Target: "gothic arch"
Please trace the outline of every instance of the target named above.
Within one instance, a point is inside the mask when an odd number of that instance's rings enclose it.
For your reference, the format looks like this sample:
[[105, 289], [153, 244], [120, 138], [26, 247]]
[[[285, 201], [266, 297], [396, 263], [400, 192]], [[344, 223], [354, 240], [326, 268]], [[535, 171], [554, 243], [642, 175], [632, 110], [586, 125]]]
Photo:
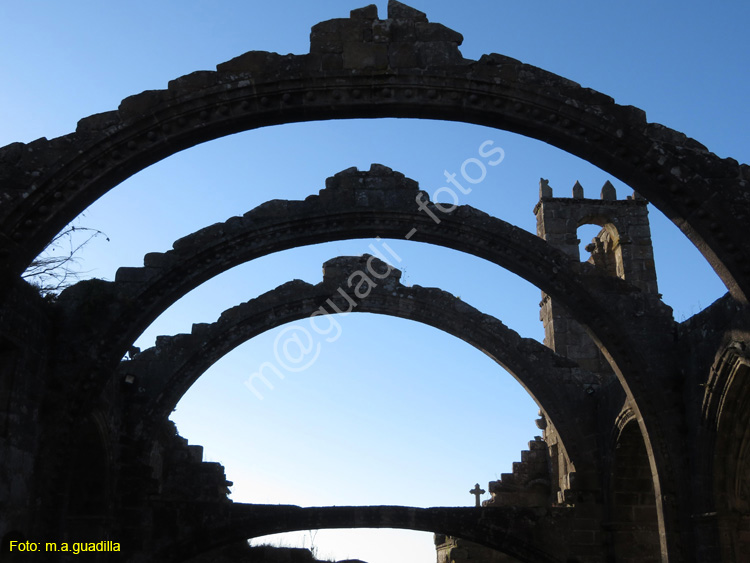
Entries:
[[[68, 310], [69, 332], [80, 334], [80, 347], [70, 347], [71, 351], [80, 351], [83, 356], [71, 360], [78, 366], [90, 363], [89, 356], [111, 364], [118, 361], [145, 327], [180, 297], [210, 278], [239, 264], [275, 251], [309, 244], [354, 238], [376, 237], [403, 238], [445, 246], [481, 257], [509, 270], [545, 291], [569, 308], [607, 349], [623, 374], [625, 388], [631, 384], [630, 377], [646, 371], [645, 365], [638, 371], [627, 366], [637, 364], [636, 345], [630, 341], [627, 324], [652, 315], [669, 324], [672, 320], [667, 307], [619, 279], [604, 279], [578, 272], [578, 263], [536, 236], [468, 206], [460, 206], [447, 214], [431, 203], [415, 182], [383, 166], [373, 165], [368, 173], [350, 169], [327, 179], [325, 189], [303, 201], [270, 201], [239, 217], [206, 228], [176, 241], [172, 250], [165, 253], [149, 253], [144, 258], [144, 268], [119, 268], [114, 282], [91, 281], [79, 284], [61, 294], [60, 301]], [[619, 307], [636, 308], [641, 315], [624, 315], [615, 311]], [[425, 202], [423, 213], [417, 206], [416, 199]], [[109, 357], [103, 361], [105, 350], [109, 350]], [[430, 217], [439, 217], [439, 224]]]
[[[143, 410], [136, 410], [134, 425], [146, 434], [170, 414], [184, 393], [210, 366], [239, 345], [269, 329], [316, 315], [343, 312], [366, 312], [401, 317], [432, 326], [459, 338], [486, 354], [511, 373], [548, 415], [558, 429], [570, 458], [580, 470], [597, 464], [594, 454], [596, 446], [587, 439], [596, 432], [591, 399], [585, 389], [599, 386], [599, 378], [532, 339], [522, 338], [498, 320], [477, 310], [446, 292], [434, 288], [406, 287], [400, 283], [401, 272], [368, 255], [360, 257], [340, 257], [324, 263], [324, 281], [314, 286], [296, 279], [257, 298], [224, 312], [216, 323], [194, 325], [192, 333], [159, 338], [157, 345], [138, 354], [132, 360], [119, 363], [119, 378], [130, 376], [145, 397]], [[265, 362], [247, 382], [248, 392], [266, 392], [268, 380], [280, 374], [277, 364]], [[309, 330], [329, 335], [337, 320], [310, 323]], [[366, 297], [359, 298], [356, 293], [358, 281], [364, 282]], [[388, 272], [382, 281], [377, 275]], [[362, 274], [375, 284], [370, 285]]]
[[[750, 290], [750, 263], [742, 235], [750, 214], [743, 196], [747, 191], [748, 167], [730, 159], [721, 160], [697, 142], [663, 126], [647, 123], [644, 112], [633, 107], [616, 105], [611, 98], [553, 74], [498, 54], [485, 55], [478, 61], [463, 59], [458, 49], [463, 37], [441, 25], [428, 23], [425, 14], [396, 3], [389, 4], [390, 29], [413, 30], [401, 37], [389, 36], [387, 43], [375, 44], [364, 39], [364, 31], [379, 22], [376, 11], [368, 8], [353, 11], [350, 19], [332, 20], [313, 27], [310, 54], [281, 56], [274, 53], [250, 52], [218, 66], [216, 71], [200, 71], [171, 81], [167, 90], [150, 91], [125, 99], [117, 110], [81, 119], [76, 132], [57, 139], [7, 145], [0, 153], [1, 175], [4, 179], [1, 246], [8, 272], [20, 273], [55, 234], [96, 199], [139, 170], [185, 148], [229, 134], [274, 124], [358, 117], [407, 117], [462, 121], [511, 131], [547, 142], [588, 161], [633, 187], [667, 215], [697, 246], [736, 298], [744, 302]], [[362, 49], [341, 39], [345, 33], [361, 34]], [[415, 21], [421, 31], [415, 36]]]
[[[356, 528], [392, 528], [441, 533], [470, 540], [505, 553], [524, 563], [567, 563], [566, 555], [571, 551], [562, 531], [553, 531], [548, 521], [528, 509], [510, 508], [493, 508], [491, 519], [483, 515], [487, 509], [479, 511], [463, 508], [420, 508], [397, 506], [350, 507], [346, 506], [304, 508], [288, 505], [251, 505], [235, 504], [220, 517], [214, 518], [210, 524], [182, 529], [158, 550], [152, 561], [178, 563], [204, 552], [250, 538], [283, 532], [315, 529]], [[555, 523], [559, 528], [568, 528], [573, 522], [572, 514], [560, 515]]]
[[706, 401], [704, 405], [704, 421], [715, 442], [707, 444], [713, 447], [713, 455], [706, 460], [706, 474], [714, 476], [713, 490], [714, 495], [713, 517], [718, 521], [720, 546], [724, 558], [729, 561], [737, 560], [750, 549], [750, 492], [750, 355], [744, 343], [739, 340], [731, 340], [718, 355], [706, 386]]
[[[664, 475], [672, 473], [667, 459], [677, 459], [679, 452], [665, 453], [678, 445], [665, 439], [657, 422], [661, 412], [659, 380], [671, 373], [642, 354], [670, 338], [673, 323], [669, 310], [655, 297], [639, 291], [621, 280], [577, 273], [578, 263], [533, 235], [465, 205], [446, 214], [428, 200], [414, 182], [375, 164], [368, 174], [350, 169], [329, 179], [326, 189], [302, 202], [272, 201], [245, 215], [205, 229], [176, 242], [173, 251], [146, 255], [143, 268], [120, 268], [114, 282], [86, 281], [64, 292], [59, 303], [66, 310], [63, 334], [76, 334], [77, 341], [62, 346], [66, 368], [85, 377], [82, 393], [71, 394], [72, 401], [85, 401], [110, 378], [117, 361], [148, 322], [180, 296], [221, 271], [255, 257], [294, 246], [351, 238], [376, 237], [401, 238], [412, 232], [411, 240], [443, 245], [483, 257], [520, 275], [562, 302], [593, 333], [640, 413], [647, 446], [657, 460], [653, 468]], [[657, 483], [664, 482], [667, 488], [680, 486], [673, 478], [655, 478]], [[421, 201], [431, 214], [421, 212], [414, 200], [422, 193]], [[430, 217], [440, 215], [440, 224]]]
[[[110, 377], [118, 360], [146, 323], [173, 300], [210, 277], [241, 262], [272, 251], [323, 241], [379, 236], [400, 238], [412, 233], [412, 239], [441, 244], [485, 258], [507, 268], [561, 300], [592, 333], [602, 347], [639, 412], [647, 448], [654, 457], [654, 479], [659, 498], [680, 485], [668, 460], [678, 458], [677, 444], [664, 436], [659, 420], [664, 391], [658, 382], [672, 373], [644, 354], [670, 337], [673, 324], [669, 311], [656, 297], [640, 292], [621, 280], [577, 273], [580, 264], [531, 234], [469, 207], [459, 207], [446, 214], [422, 195], [423, 213], [414, 202], [421, 193], [415, 183], [384, 167], [374, 166], [368, 174], [350, 169], [331, 178], [319, 195], [302, 202], [270, 201], [245, 216], [209, 227], [175, 243], [174, 252], [146, 255], [143, 268], [120, 268], [115, 282], [86, 281], [63, 293], [58, 304], [65, 312], [60, 334], [77, 336], [57, 347], [65, 354], [61, 366], [81, 382], [80, 392], [70, 392], [70, 400], [80, 404], [92, 399]], [[668, 522], [679, 514], [677, 507], [666, 507], [667, 514], [659, 512], [660, 522]], [[430, 217], [441, 213], [439, 224]]]
[[[82, 119], [76, 132], [58, 139], [12, 144], [0, 150], [0, 289], [6, 333], [15, 332], [12, 344], [39, 365], [14, 366], [13, 378], [24, 379], [22, 409], [33, 409], [17, 419], [18, 427], [40, 425], [50, 436], [24, 435], [20, 466], [9, 462], [4, 469], [32, 468], [38, 474], [22, 481], [42, 489], [48, 453], [66, 446], [47, 444], [73, 428], [61, 422], [90, 409], [77, 410], [79, 398], [92, 398], [101, 387], [85, 385], [110, 377], [127, 337], [120, 337], [116, 322], [100, 335], [94, 328], [113, 320], [136, 328], [177, 295], [165, 280], [171, 275], [180, 276], [179, 265], [169, 262], [180, 253], [148, 255], [146, 268], [121, 270], [117, 283], [83, 283], [54, 305], [24, 300], [17, 315], [11, 291], [21, 285], [15, 276], [69, 220], [116, 184], [150, 164], [186, 148], [228, 134], [274, 124], [356, 117], [404, 117], [455, 120], [501, 128], [545, 141], [599, 166], [649, 198], [697, 245], [728, 286], [733, 297], [746, 305], [750, 286], [750, 260], [745, 227], [750, 219], [747, 184], [750, 169], [730, 159], [719, 159], [694, 140], [646, 120], [641, 110], [615, 105], [612, 99], [559, 77], [499, 55], [485, 55], [478, 61], [464, 60], [457, 48], [463, 38], [445, 27], [428, 23], [424, 15], [391, 1], [388, 24], [383, 24], [372, 7], [354, 11], [350, 19], [325, 22], [314, 28], [310, 53], [298, 56], [253, 52], [218, 66], [216, 72], [199, 72], [173, 81], [167, 90], [148, 92], [124, 100], [118, 110]], [[439, 226], [415, 211], [412, 215], [387, 208], [343, 217], [321, 207], [317, 223], [266, 229], [246, 256], [325, 239], [324, 221], [342, 221], [334, 230], [339, 238], [375, 235], [401, 237], [417, 226], [421, 237], [483, 256], [525, 273], [571, 308], [594, 331], [627, 389], [651, 464], [664, 560], [700, 560], [691, 548], [707, 544], [691, 534], [700, 518], [730, 534], [725, 546], [742, 546], [732, 538], [733, 512], [743, 513], [748, 469], [748, 372], [744, 349], [748, 333], [739, 335], [738, 348], [725, 355], [708, 381], [704, 406], [715, 447], [684, 452], [682, 439], [698, 422], [682, 409], [701, 392], [681, 377], [687, 362], [645, 355], [661, 348], [674, 355], [669, 339], [674, 325], [656, 301], [615, 280], [594, 279], [585, 268], [539, 246], [529, 236], [507, 229], [505, 239], [483, 226], [480, 212], [463, 207]], [[213, 256], [187, 251], [201, 266], [181, 291], [231, 266], [236, 254]], [[715, 501], [722, 513], [692, 512], [697, 494], [690, 490], [690, 479], [710, 481], [716, 488]], [[723, 465], [710, 474], [696, 475], [697, 458], [709, 452]], [[40, 309], [44, 328], [32, 334], [17, 318]], [[23, 498], [11, 505], [20, 512], [5, 529], [15, 529], [28, 518]], [[379, 46], [367, 40], [365, 30], [390, 29]], [[68, 388], [82, 359], [83, 385]], [[146, 297], [147, 311], [141, 314], [133, 297]], [[54, 390], [42, 398], [43, 385], [55, 377]], [[288, 202], [279, 205], [277, 220], [290, 207]], [[352, 33], [362, 32], [359, 41], [344, 42]], [[209, 229], [208, 238], [225, 236]], [[44, 500], [54, 504], [54, 490]]]

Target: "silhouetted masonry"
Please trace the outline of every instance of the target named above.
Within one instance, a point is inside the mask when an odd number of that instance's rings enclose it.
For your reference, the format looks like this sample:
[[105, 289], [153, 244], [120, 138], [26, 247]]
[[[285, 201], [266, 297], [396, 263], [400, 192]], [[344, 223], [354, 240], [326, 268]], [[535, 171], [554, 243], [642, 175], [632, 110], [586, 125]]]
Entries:
[[[6, 553], [11, 541], [118, 541], [123, 551], [88, 555], [89, 560], [134, 562], [242, 561], [245, 538], [296, 529], [374, 527], [415, 529], [439, 534], [441, 560], [465, 558], [481, 546], [496, 550], [490, 561], [609, 563], [614, 562], [724, 563], [746, 561], [750, 552], [750, 320], [749, 167], [714, 155], [695, 140], [647, 120], [644, 113], [563, 78], [495, 53], [470, 61], [460, 54], [461, 35], [392, 0], [382, 21], [373, 5], [313, 27], [310, 54], [285, 56], [255, 51], [170, 82], [166, 90], [144, 92], [124, 100], [117, 110], [82, 119], [71, 135], [0, 148], [0, 533], [6, 561], [50, 561], [45, 553]], [[202, 450], [180, 438], [166, 416], [190, 385], [227, 351], [267, 329], [309, 316], [331, 301], [321, 315], [345, 308], [410, 318], [443, 329], [489, 354], [520, 381], [540, 405], [540, 432], [510, 471], [487, 486], [493, 498], [480, 508], [246, 506], [230, 502], [223, 466], [202, 461]], [[178, 240], [171, 251], [145, 255], [143, 268], [120, 268], [114, 281], [78, 282], [54, 300], [45, 300], [19, 277], [30, 262], [69, 221], [122, 180], [179, 150], [231, 133], [274, 124], [353, 117], [412, 117], [457, 120], [505, 129], [545, 141], [598, 166], [637, 192], [620, 200], [609, 183], [593, 198], [574, 185], [571, 198], [555, 196], [547, 181], [541, 182], [537, 236], [464, 205], [446, 214], [412, 181], [382, 165], [342, 171], [326, 181], [325, 189], [303, 201], [274, 201]], [[340, 257], [326, 263], [323, 281], [315, 285], [293, 281], [225, 312], [214, 324], [194, 326], [191, 334], [159, 338], [155, 347], [122, 359], [140, 333], [178, 298], [223, 271], [271, 252], [318, 242], [356, 238], [403, 238], [414, 229], [412, 239], [465, 251], [510, 270], [541, 288], [546, 347], [518, 336], [513, 330], [438, 289], [403, 287], [397, 270], [372, 257]], [[657, 291], [645, 200], [666, 214], [692, 241], [727, 285], [728, 294], [694, 317], [677, 324]], [[579, 261], [577, 228], [589, 222], [601, 226], [588, 262]], [[261, 394], [273, 371], [266, 371], [247, 385]], [[59, 552], [56, 561], [75, 560]]]
[[[646, 202], [636, 194], [617, 201], [615, 189], [609, 181], [603, 186], [598, 199], [585, 199], [583, 187], [577, 182], [573, 187], [572, 198], [553, 197], [553, 191], [546, 179], [540, 179], [540, 200], [534, 210], [537, 218], [537, 235], [578, 261], [580, 244], [577, 234], [580, 225], [594, 224], [603, 228], [586, 248], [590, 255], [586, 263], [579, 265], [593, 274], [620, 278], [639, 288], [642, 293], [658, 296], [655, 269]], [[609, 532], [610, 551], [620, 561], [659, 561], [659, 535], [654, 488], [650, 476], [649, 460], [631, 408], [617, 400], [618, 413], [611, 412], [604, 421], [600, 417], [599, 426], [612, 425], [611, 416], [617, 414], [611, 437], [615, 450], [608, 453], [609, 472], [603, 493], [608, 496], [608, 512], [597, 514]], [[578, 463], [571, 459], [568, 440], [560, 436], [560, 429], [547, 410], [542, 410], [536, 424], [544, 435], [529, 443], [529, 450], [522, 452], [521, 461], [514, 464], [512, 473], [503, 474], [500, 480], [488, 483], [492, 498], [483, 506], [543, 506], [575, 502], [574, 484], [579, 480]], [[583, 387], [587, 394], [599, 393], [615, 384], [616, 377], [602, 352], [580, 323], [555, 299], [543, 292], [540, 316], [545, 328], [545, 344], [597, 377]], [[503, 563], [517, 560], [461, 539], [440, 536], [436, 538], [439, 563], [468, 560], [484, 563]], [[596, 407], [601, 414], [602, 405]]]

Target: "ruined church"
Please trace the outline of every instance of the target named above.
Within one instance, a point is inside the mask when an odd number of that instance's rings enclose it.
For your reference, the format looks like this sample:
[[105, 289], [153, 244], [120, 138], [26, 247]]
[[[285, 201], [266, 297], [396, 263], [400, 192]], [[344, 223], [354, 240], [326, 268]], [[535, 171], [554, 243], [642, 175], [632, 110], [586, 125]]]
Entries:
[[[68, 136], [0, 147], [0, 537], [3, 561], [119, 561], [131, 563], [227, 563], [265, 560], [247, 548], [246, 539], [287, 531], [334, 528], [402, 528], [435, 533], [438, 563], [473, 561], [542, 563], [738, 563], [750, 560], [750, 243], [750, 166], [719, 158], [696, 140], [647, 120], [643, 111], [538, 68], [493, 52], [471, 61], [459, 52], [462, 35], [393, 0], [384, 20], [371, 5], [313, 27], [307, 55], [251, 51], [207, 70], [176, 78], [164, 89], [126, 97], [116, 110], [85, 117]], [[492, 497], [477, 507], [342, 506], [309, 508], [231, 502], [223, 466], [203, 461], [201, 450], [178, 435], [167, 417], [188, 388], [220, 357], [263, 331], [313, 315], [326, 301], [348, 307], [338, 290], [362, 270], [383, 278], [356, 302], [356, 310], [402, 317], [435, 326], [496, 357], [539, 404], [539, 434], [501, 478], [485, 485]], [[510, 131], [546, 142], [592, 163], [634, 190], [621, 195], [607, 182], [598, 193], [540, 183], [536, 235], [470, 207], [435, 205], [414, 180], [383, 165], [332, 172], [319, 192], [301, 201], [274, 201], [180, 239], [169, 252], [145, 254], [142, 267], [121, 267], [113, 281], [82, 280], [48, 301], [20, 276], [56, 235], [100, 196], [151, 164], [200, 143], [265, 125], [360, 117], [405, 117], [463, 121]], [[502, 323], [437, 288], [410, 287], [401, 283], [399, 271], [369, 255], [328, 260], [318, 284], [294, 281], [226, 311], [215, 323], [194, 325], [191, 333], [160, 337], [152, 349], [132, 351], [137, 336], [175, 301], [219, 273], [269, 253], [307, 244], [352, 238], [403, 238], [408, 232], [413, 240], [465, 251], [513, 272], [541, 289], [545, 343], [523, 338]], [[728, 288], [726, 295], [695, 316], [677, 323], [658, 291], [646, 204], [661, 210], [692, 242]], [[576, 232], [585, 223], [602, 227], [582, 262]]]

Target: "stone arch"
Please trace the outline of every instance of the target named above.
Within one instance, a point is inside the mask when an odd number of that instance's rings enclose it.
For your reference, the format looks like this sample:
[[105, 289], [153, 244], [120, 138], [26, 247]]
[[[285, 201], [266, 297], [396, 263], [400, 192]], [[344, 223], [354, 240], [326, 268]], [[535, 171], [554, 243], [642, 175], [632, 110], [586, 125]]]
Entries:
[[[86, 281], [64, 292], [58, 304], [69, 311], [63, 323], [63, 334], [77, 334], [77, 342], [59, 347], [65, 352], [64, 363], [74, 374], [88, 375], [82, 392], [71, 395], [73, 401], [86, 401], [110, 376], [113, 367], [146, 323], [174, 299], [221, 271], [268, 252], [316, 242], [377, 236], [399, 238], [410, 235], [412, 240], [440, 244], [477, 255], [513, 271], [561, 301], [587, 327], [606, 354], [627, 392], [631, 394], [644, 422], [644, 435], [657, 460], [653, 470], [671, 474], [668, 458], [677, 459], [677, 454], [663, 453], [678, 446], [664, 438], [653, 422], [660, 417], [658, 379], [668, 371], [643, 354], [670, 339], [673, 322], [669, 310], [654, 296], [648, 295], [619, 280], [577, 273], [578, 264], [537, 237], [465, 205], [446, 214], [429, 202], [414, 182], [375, 164], [369, 175], [385, 177], [364, 179], [369, 174], [350, 169], [328, 180], [326, 189], [302, 202], [271, 201], [248, 214], [205, 229], [176, 242], [173, 251], [146, 255], [143, 268], [120, 268], [114, 282]], [[659, 477], [666, 489], [679, 486], [675, 479]], [[421, 211], [414, 202], [418, 197], [430, 214]], [[439, 215], [439, 224], [430, 217]]]
[[[402, 238], [445, 246], [481, 257], [509, 270], [544, 290], [571, 310], [584, 325], [588, 325], [625, 373], [632, 373], [627, 366], [636, 360], [623, 315], [614, 312], [615, 307], [634, 307], [647, 310], [671, 323], [669, 310], [656, 299], [640, 294], [635, 287], [616, 279], [605, 280], [578, 272], [578, 263], [538, 237], [468, 206], [459, 206], [447, 214], [431, 203], [415, 182], [381, 165], [373, 165], [368, 172], [349, 169], [327, 179], [325, 189], [303, 201], [270, 201], [239, 217], [211, 226], [178, 240], [169, 252], [146, 254], [142, 268], [119, 268], [114, 282], [91, 281], [78, 284], [61, 294], [60, 303], [68, 310], [69, 332], [82, 335], [79, 349], [85, 357], [70, 359], [78, 366], [89, 363], [88, 357], [102, 358], [105, 349], [111, 350], [110, 363], [118, 361], [143, 329], [177, 299], [210, 278], [234, 266], [271, 252], [308, 244], [353, 238], [377, 237]], [[385, 254], [388, 250], [372, 246], [372, 250]]]
[[[453, 119], [501, 127], [547, 141], [606, 169], [647, 196], [688, 234], [717, 269], [737, 300], [746, 301], [750, 269], [744, 231], [748, 219], [747, 186], [748, 167], [711, 155], [699, 143], [647, 121], [639, 111], [614, 105], [611, 99], [497, 54], [473, 62], [456, 58], [458, 38], [442, 29], [425, 28], [440, 38], [432, 59], [414, 45], [415, 60], [405, 60], [389, 50], [398, 42], [390, 37], [385, 62], [379, 62], [374, 48], [369, 63], [353, 56], [349, 47], [335, 45], [337, 27], [376, 25], [376, 13], [357, 11], [348, 24], [334, 23], [322, 30], [332, 35], [331, 57], [325, 57], [320, 43], [313, 45], [310, 55], [283, 57], [266, 53], [252, 53], [221, 67], [216, 73], [195, 74], [178, 81], [168, 91], [148, 93], [125, 101], [119, 111], [82, 120], [77, 133], [57, 140], [12, 145], [0, 151], [1, 208], [0, 258], [5, 279], [18, 271], [68, 219], [118, 182], [149, 164], [181, 149], [232, 132], [277, 123], [317, 119], [390, 116]], [[665, 389], [679, 377], [661, 377], [660, 368], [649, 366], [642, 353], [650, 336], [659, 336], [668, 325], [643, 298], [628, 296], [636, 305], [617, 310], [623, 299], [604, 307], [605, 296], [593, 306], [595, 311], [571, 298], [583, 317], [600, 329], [601, 341], [625, 374], [637, 408], [646, 451], [653, 454], [665, 488], [655, 491], [659, 503], [669, 488], [687, 492], [685, 480], [691, 469], [679, 469], [681, 444], [664, 442], [679, 436], [680, 429], [658, 426], [660, 406], [665, 412], [661, 420], [669, 420], [685, 396]], [[690, 493], [682, 492], [672, 513], [684, 512], [682, 531], [686, 547], [669, 549], [671, 559], [689, 559]], [[108, 285], [93, 283], [94, 304], [115, 317], [129, 306], [123, 301], [108, 302]], [[647, 325], [626, 318], [634, 310], [657, 325], [617, 347], [619, 337]], [[742, 474], [745, 467], [738, 464], [718, 479], [718, 491], [737, 481], [729, 473]], [[394, 11], [390, 22], [423, 20], [412, 12]], [[80, 328], [90, 317], [65, 318], [60, 329]], [[588, 293], [602, 296], [624, 286], [611, 284]], [[614, 320], [595, 322], [600, 311], [617, 313]], [[75, 362], [61, 363], [68, 376], [75, 371]], [[726, 453], [731, 432], [718, 440]], [[674, 467], [681, 478], [672, 482], [669, 476]], [[93, 342], [92, 348], [102, 351], [107, 344]], [[743, 396], [743, 389], [732, 386], [732, 394]], [[666, 541], [678, 541], [668, 528]], [[735, 372], [745, 379], [742, 368]]]
[[571, 560], [566, 557], [572, 550], [553, 527], [569, 529], [573, 523], [572, 514], [560, 515], [556, 519], [541, 517], [531, 509], [515, 508], [492, 508], [492, 518], [483, 517], [487, 509], [478, 511], [464, 508], [418, 508], [402, 506], [370, 506], [366, 507], [348, 506], [302, 508], [294, 505], [249, 505], [235, 504], [227, 512], [216, 518], [208, 525], [181, 530], [158, 550], [153, 560], [178, 563], [202, 553], [250, 538], [291, 531], [344, 528], [391, 528], [440, 533], [469, 540], [505, 553], [523, 563], [566, 563]]
[[706, 387], [708, 401], [704, 408], [707, 424], [714, 437], [713, 456], [709, 456], [706, 472], [715, 476], [713, 485], [715, 498], [714, 515], [718, 522], [720, 546], [724, 561], [739, 560], [742, 554], [750, 553], [750, 356], [744, 343], [739, 341], [731, 341], [718, 355]]
[[[332, 20], [313, 27], [310, 54], [281, 56], [274, 53], [250, 52], [218, 66], [216, 71], [199, 71], [172, 81], [167, 90], [150, 91], [125, 99], [117, 110], [81, 119], [75, 133], [48, 142], [45, 138], [28, 145], [18, 143], [7, 146], [0, 153], [4, 181], [1, 248], [8, 272], [20, 273], [60, 229], [104, 193], [137, 171], [178, 151], [218, 137], [273, 124], [356, 117], [408, 117], [463, 121], [511, 131], [547, 142], [588, 161], [633, 187], [669, 217], [697, 246], [736, 298], [744, 302], [750, 289], [750, 263], [742, 235], [750, 213], [742, 195], [747, 191], [748, 167], [730, 159], [721, 160], [697, 142], [661, 125], [647, 123], [644, 113], [636, 108], [616, 105], [611, 98], [553, 74], [498, 54], [484, 55], [479, 61], [465, 60], [458, 50], [461, 34], [427, 21], [426, 15], [391, 2], [387, 27], [371, 9], [355, 10], [349, 19]], [[372, 43], [372, 29], [388, 30], [384, 43]], [[350, 43], [343, 37], [361, 37]]]
[[[396, 316], [427, 324], [460, 338], [487, 355], [511, 373], [555, 423], [571, 460], [583, 470], [598, 465], [594, 455], [597, 447], [588, 439], [596, 433], [591, 398], [585, 390], [600, 385], [599, 377], [582, 369], [574, 362], [558, 355], [548, 348], [531, 339], [523, 338], [496, 319], [480, 312], [454, 296], [435, 288], [407, 287], [400, 283], [401, 272], [369, 255], [359, 257], [340, 257], [324, 263], [324, 280], [315, 286], [296, 280], [241, 305], [225, 311], [215, 323], [194, 325], [192, 333], [159, 338], [156, 346], [143, 351], [119, 366], [119, 379], [129, 376], [142, 392], [144, 408], [131, 411], [135, 419], [133, 426], [146, 435], [171, 413], [184, 393], [209, 367], [233, 349], [262, 332], [290, 322], [312, 317], [309, 330], [329, 334], [328, 323], [339, 322], [334, 320], [320, 322], [319, 316], [345, 312], [365, 312]], [[245, 382], [249, 392], [262, 396], [275, 376], [283, 375], [277, 365], [266, 362]], [[349, 281], [363, 273], [370, 281], [363, 280], [367, 289], [360, 289]], [[377, 275], [387, 272], [381, 281]]]

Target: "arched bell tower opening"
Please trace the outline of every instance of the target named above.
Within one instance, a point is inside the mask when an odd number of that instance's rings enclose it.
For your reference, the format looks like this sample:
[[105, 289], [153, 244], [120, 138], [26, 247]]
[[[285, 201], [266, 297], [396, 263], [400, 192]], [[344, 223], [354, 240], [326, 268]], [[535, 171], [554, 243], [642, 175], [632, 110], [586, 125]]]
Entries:
[[[620, 278], [646, 293], [656, 294], [658, 290], [648, 218], [647, 202], [636, 194], [619, 201], [614, 187], [608, 180], [603, 186], [598, 199], [585, 198], [583, 185], [576, 182], [572, 190], [572, 197], [555, 197], [548, 180], [540, 179], [540, 199], [534, 210], [537, 220], [537, 235], [576, 260], [581, 261], [579, 231], [583, 225], [597, 225], [601, 230], [585, 248], [591, 254], [586, 261], [580, 263], [581, 273]], [[545, 332], [544, 344], [558, 353], [574, 361], [598, 377], [588, 383], [586, 392], [593, 395], [600, 387], [617, 384], [612, 368], [599, 347], [570, 311], [566, 309], [543, 291], [540, 316]], [[558, 447], [556, 431], [553, 424], [546, 424], [545, 437], [552, 451], [557, 454], [552, 464], [555, 468], [562, 502], [577, 473], [562, 447]]]
[[[581, 267], [583, 273], [597, 273], [622, 279], [648, 294], [658, 294], [658, 290], [646, 201], [635, 194], [624, 200], [618, 200], [614, 186], [608, 180], [602, 188], [599, 199], [584, 198], [584, 188], [576, 181], [571, 198], [554, 197], [552, 188], [544, 178], [540, 182], [540, 200], [534, 211], [537, 218], [537, 234], [547, 242], [575, 259], [580, 260], [578, 229], [583, 225], [595, 224], [602, 228], [586, 249], [592, 254]], [[547, 293], [542, 293], [541, 317], [545, 330], [545, 344], [557, 352], [574, 360], [590, 371], [608, 376], [612, 373], [611, 368], [593, 341], [570, 313], [552, 301]]]

